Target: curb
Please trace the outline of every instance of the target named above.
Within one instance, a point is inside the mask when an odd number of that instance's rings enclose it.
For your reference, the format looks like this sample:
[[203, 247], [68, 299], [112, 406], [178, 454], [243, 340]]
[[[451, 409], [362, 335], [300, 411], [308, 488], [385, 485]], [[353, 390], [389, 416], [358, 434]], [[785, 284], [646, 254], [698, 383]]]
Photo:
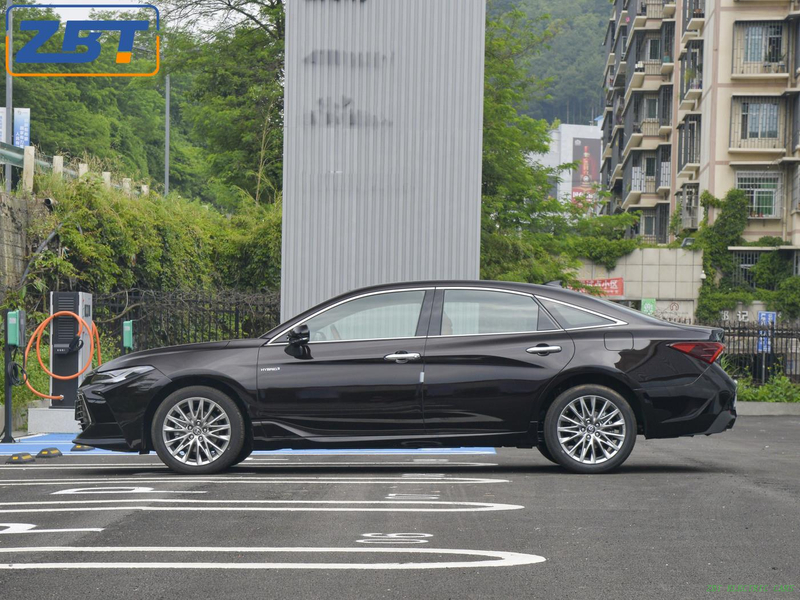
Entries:
[[796, 416], [800, 417], [800, 403], [766, 402], [744, 402], [738, 401], [736, 405], [737, 416]]

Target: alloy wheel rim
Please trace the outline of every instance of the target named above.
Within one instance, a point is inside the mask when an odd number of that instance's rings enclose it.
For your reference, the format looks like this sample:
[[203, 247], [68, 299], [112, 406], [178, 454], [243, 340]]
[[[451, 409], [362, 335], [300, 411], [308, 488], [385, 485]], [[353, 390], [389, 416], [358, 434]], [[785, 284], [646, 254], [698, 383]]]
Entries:
[[201, 397], [191, 397], [183, 400], [171, 408], [163, 422], [162, 429], [163, 440], [171, 456], [184, 464], [195, 466], [202, 466], [212, 463], [221, 457], [230, 444], [231, 427], [228, 415], [219, 404], [210, 399]]
[[612, 459], [621, 451], [625, 440], [626, 428], [625, 420], [618, 406], [612, 401], [601, 396], [587, 395], [572, 400], [561, 412], [558, 419], [557, 430], [559, 444], [570, 458], [580, 463], [589, 465], [600, 464]]

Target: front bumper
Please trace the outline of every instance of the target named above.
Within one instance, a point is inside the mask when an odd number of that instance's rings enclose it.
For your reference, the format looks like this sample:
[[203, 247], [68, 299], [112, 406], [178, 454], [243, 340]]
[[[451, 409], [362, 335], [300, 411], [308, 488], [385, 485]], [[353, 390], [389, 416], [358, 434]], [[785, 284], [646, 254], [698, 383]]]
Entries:
[[718, 365], [713, 364], [697, 380], [685, 385], [660, 387], [646, 390], [644, 395], [643, 410], [646, 422], [645, 432], [646, 438], [667, 438], [683, 436], [708, 435], [722, 432], [732, 428], [737, 417], [736, 409], [737, 385]]
[[84, 384], [79, 390], [75, 408], [75, 416], [83, 431], [75, 438], [73, 442], [103, 449], [130, 452], [138, 452], [147, 451], [144, 427], [147, 410], [158, 391], [172, 381], [155, 369], [138, 377], [115, 384]]

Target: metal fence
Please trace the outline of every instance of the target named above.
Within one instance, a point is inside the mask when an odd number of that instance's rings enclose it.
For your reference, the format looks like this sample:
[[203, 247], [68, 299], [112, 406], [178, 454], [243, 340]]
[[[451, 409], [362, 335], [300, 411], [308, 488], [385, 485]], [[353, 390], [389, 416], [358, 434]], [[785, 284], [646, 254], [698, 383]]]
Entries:
[[180, 344], [257, 337], [279, 324], [280, 306], [279, 295], [275, 293], [261, 294], [224, 291], [193, 293], [175, 293], [137, 290], [106, 295], [95, 295], [93, 299], [94, 320], [105, 339], [111, 338], [116, 348], [121, 348], [123, 321], [133, 320], [134, 351]]
[[690, 320], [667, 319], [674, 322], [718, 327], [724, 330], [724, 342], [726, 349], [722, 359], [727, 372], [735, 377], [752, 377], [753, 384], [763, 384], [773, 376], [784, 374], [795, 383], [800, 383], [800, 325], [793, 323], [774, 323], [770, 325], [747, 322], [734, 322], [702, 323]]

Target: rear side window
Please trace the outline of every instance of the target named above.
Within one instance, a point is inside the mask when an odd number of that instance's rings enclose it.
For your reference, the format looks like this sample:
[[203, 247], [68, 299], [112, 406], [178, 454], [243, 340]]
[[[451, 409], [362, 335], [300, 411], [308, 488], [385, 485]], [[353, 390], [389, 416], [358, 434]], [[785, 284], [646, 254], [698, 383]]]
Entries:
[[614, 325], [617, 322], [612, 319], [603, 317], [572, 306], [563, 304], [544, 298], [538, 298], [542, 304], [558, 322], [563, 329], [571, 329], [600, 326]]
[[484, 290], [446, 290], [444, 298], [441, 335], [465, 335], [522, 332], [536, 331], [539, 324], [539, 307], [531, 296]]

